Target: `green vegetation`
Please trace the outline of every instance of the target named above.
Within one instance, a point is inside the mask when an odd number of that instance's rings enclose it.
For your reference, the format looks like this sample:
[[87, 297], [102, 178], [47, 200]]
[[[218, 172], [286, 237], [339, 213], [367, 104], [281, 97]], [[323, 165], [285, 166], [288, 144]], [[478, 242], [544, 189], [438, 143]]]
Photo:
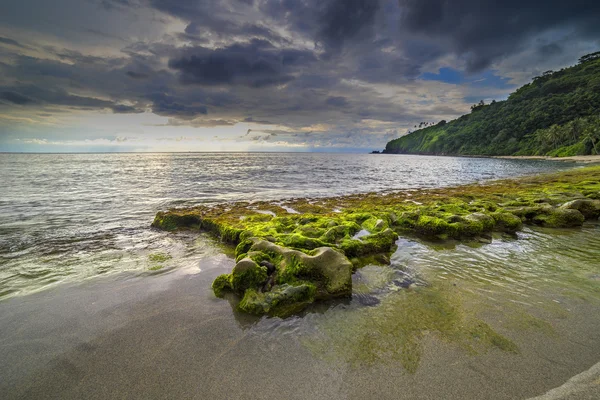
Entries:
[[173, 257], [170, 255], [165, 253], [157, 252], [158, 253], [153, 253], [148, 256], [148, 259], [151, 266], [148, 269], [151, 271], [157, 271], [163, 268], [164, 267], [162, 264], [170, 260]]
[[[153, 227], [169, 230], [180, 229], [197, 229], [211, 233], [226, 243], [237, 246], [235, 251], [236, 265], [231, 273], [218, 277], [213, 284], [214, 293], [220, 298], [230, 292], [242, 299], [238, 308], [248, 313], [285, 316], [298, 311], [315, 301], [350, 296], [352, 291], [352, 271], [371, 262], [388, 263], [399, 235], [415, 236], [435, 241], [490, 239], [493, 231], [513, 234], [525, 224], [556, 228], [581, 226], [585, 220], [596, 220], [600, 215], [600, 165], [560, 173], [512, 180], [496, 181], [486, 185], [476, 184], [456, 187], [384, 194], [372, 193], [333, 198], [291, 200], [280, 204], [272, 202], [232, 203], [158, 212]], [[287, 212], [290, 208], [300, 213]]]
[[600, 52], [583, 56], [578, 65], [555, 72], [549, 71], [511, 94], [506, 101], [493, 102], [487, 105], [482, 102], [472, 107], [472, 112], [448, 123], [442, 121], [435, 125], [423, 128], [388, 143], [383, 153], [458, 155], [538, 155], [561, 156], [600, 154]]
[[149, 261], [152, 263], [162, 263], [167, 261], [171, 259], [172, 257], [171, 255], [164, 253], [159, 252], [157, 253], [153, 253], [148, 256]]

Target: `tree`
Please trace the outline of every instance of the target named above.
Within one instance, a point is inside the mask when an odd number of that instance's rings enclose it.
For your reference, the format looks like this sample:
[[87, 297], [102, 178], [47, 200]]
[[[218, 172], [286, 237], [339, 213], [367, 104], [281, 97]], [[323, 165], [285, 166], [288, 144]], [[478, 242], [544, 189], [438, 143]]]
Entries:
[[592, 53], [582, 56], [579, 60], [579, 62], [580, 64], [600, 58], [600, 51]]
[[584, 143], [591, 143], [595, 154], [599, 155], [597, 145], [600, 140], [600, 117], [595, 117], [589, 122], [593, 122], [588, 125], [583, 133], [583, 137]]
[[485, 107], [486, 105], [484, 101], [485, 100], [480, 100], [480, 102], [471, 106], [471, 110], [472, 112], [477, 111]]

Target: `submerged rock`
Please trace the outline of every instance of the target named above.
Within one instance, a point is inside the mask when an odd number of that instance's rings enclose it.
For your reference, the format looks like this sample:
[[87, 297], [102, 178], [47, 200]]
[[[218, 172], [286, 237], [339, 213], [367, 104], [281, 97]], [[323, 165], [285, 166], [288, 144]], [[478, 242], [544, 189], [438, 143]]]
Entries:
[[272, 316], [285, 317], [301, 311], [308, 305], [314, 301], [315, 287], [310, 284], [307, 283], [294, 286], [287, 284], [274, 286], [270, 291], [261, 293], [253, 289], [247, 290], [239, 305], [239, 309], [250, 314], [259, 315], [263, 315], [267, 314]]

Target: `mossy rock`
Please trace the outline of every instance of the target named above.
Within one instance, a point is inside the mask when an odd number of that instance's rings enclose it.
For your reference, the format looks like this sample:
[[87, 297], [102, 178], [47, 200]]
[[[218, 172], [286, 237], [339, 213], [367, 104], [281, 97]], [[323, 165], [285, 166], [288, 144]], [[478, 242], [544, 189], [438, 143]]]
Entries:
[[493, 230], [495, 223], [494, 218], [489, 215], [479, 212], [477, 212], [466, 216], [465, 219], [473, 223], [477, 224], [481, 226], [483, 232], [488, 232]]
[[361, 212], [354, 212], [356, 213], [351, 213], [346, 215], [346, 219], [355, 222], [360, 225], [364, 222], [371, 218], [373, 218], [373, 215], [369, 213]]
[[587, 220], [592, 220], [600, 218], [600, 200], [588, 199], [577, 199], [568, 202], [560, 206], [561, 209], [571, 209], [579, 211], [585, 218]]
[[311, 238], [318, 238], [322, 236], [326, 231], [324, 228], [321, 228], [309, 225], [304, 225], [306, 226], [301, 226], [297, 228], [294, 232], [306, 237]]
[[250, 249], [254, 243], [252, 240], [248, 239], [243, 239], [245, 240], [240, 241], [236, 247], [235, 251], [235, 255], [237, 259], [241, 254], [246, 254]]
[[522, 229], [523, 224], [521, 218], [511, 213], [505, 212], [497, 212], [491, 214], [491, 216], [495, 222], [494, 230], [501, 232], [514, 233]]
[[568, 228], [581, 226], [585, 220], [585, 218], [582, 213], [576, 210], [572, 209], [556, 208], [547, 213], [537, 215], [533, 220], [534, 223], [548, 227], [555, 228]]
[[323, 241], [329, 243], [337, 243], [338, 241], [355, 233], [349, 226], [343, 225], [339, 225], [331, 227], [319, 238]]
[[486, 214], [477, 212], [477, 213], [470, 214], [463, 217], [461, 216], [453, 216], [450, 220], [449, 228], [446, 234], [451, 237], [458, 239], [466, 237], [476, 237], [493, 230], [495, 222], [492, 217]]
[[295, 286], [286, 284], [274, 286], [270, 291], [263, 293], [250, 289], [246, 291], [238, 307], [241, 311], [258, 316], [267, 314], [268, 315], [284, 318], [301, 311], [307, 306], [315, 301], [315, 296], [316, 290], [315, 286], [309, 283], [305, 283]]
[[583, 193], [587, 198], [596, 200], [600, 200], [600, 192], [596, 191], [582, 191], [582, 195]]
[[317, 248], [308, 254], [295, 250], [285, 248], [266, 241], [257, 239], [250, 251], [257, 251], [276, 256], [280, 259], [277, 265], [277, 284], [292, 284], [305, 281], [314, 284], [317, 289], [317, 298], [322, 299], [347, 296], [351, 295], [351, 282], [352, 264], [343, 254], [328, 247]]
[[339, 246], [347, 257], [362, 257], [382, 253], [387, 254], [393, 251], [398, 238], [398, 234], [389, 228], [381, 232], [367, 235], [357, 239], [351, 239], [349, 238], [342, 240]]
[[432, 216], [423, 215], [418, 218], [414, 226], [415, 232], [419, 235], [432, 238], [433, 237], [438, 237], [442, 235], [446, 235], [454, 229], [449, 222], [444, 219]]
[[523, 221], [531, 223], [537, 216], [550, 214], [554, 208], [552, 206], [545, 204], [542, 205], [537, 205], [533, 206], [521, 207], [513, 209], [509, 209], [505, 210], [517, 216]]
[[371, 233], [377, 233], [389, 228], [389, 226], [387, 222], [382, 219], [371, 217], [362, 223], [362, 227]]
[[292, 248], [311, 250], [320, 247], [328, 246], [330, 244], [318, 239], [304, 236], [300, 234], [295, 233], [290, 235], [280, 235], [279, 240], [284, 246]]
[[403, 212], [399, 214], [396, 218], [394, 225], [402, 229], [412, 229], [416, 226], [418, 221], [420, 217], [420, 212], [416, 211], [412, 212], [408, 211], [409, 212]]
[[223, 297], [226, 292], [233, 290], [231, 282], [231, 274], [222, 274], [216, 278], [213, 282], [212, 287], [214, 293], [216, 297]]
[[163, 212], [158, 212], [151, 226], [157, 228], [167, 231], [173, 231], [182, 228], [199, 228], [201, 224], [200, 216], [182, 211], [181, 212], [175, 211]]
[[244, 258], [238, 262], [231, 272], [231, 287], [237, 294], [241, 295], [248, 289], [257, 289], [262, 287], [266, 282], [268, 278], [267, 272], [267, 268], [259, 265], [256, 262], [249, 258]]

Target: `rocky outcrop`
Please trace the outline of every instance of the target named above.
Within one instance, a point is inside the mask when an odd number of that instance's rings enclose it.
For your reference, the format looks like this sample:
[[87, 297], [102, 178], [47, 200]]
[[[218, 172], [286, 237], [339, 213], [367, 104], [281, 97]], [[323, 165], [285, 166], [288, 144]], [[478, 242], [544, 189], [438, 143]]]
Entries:
[[600, 218], [600, 200], [588, 199], [577, 199], [567, 202], [560, 206], [561, 209], [566, 209], [577, 210], [584, 216], [586, 220], [591, 220]]
[[296, 199], [285, 202], [227, 203], [158, 212], [152, 226], [165, 230], [191, 229], [209, 232], [225, 243], [236, 245], [236, 264], [231, 273], [219, 276], [213, 283], [214, 294], [220, 297], [229, 292], [240, 298], [239, 309], [254, 314], [285, 315], [297, 311], [316, 301], [350, 295], [352, 270], [371, 263], [389, 263], [400, 234], [429, 240], [473, 240], [485, 243], [492, 240], [492, 232], [515, 234], [525, 225], [559, 228], [577, 228], [587, 220], [596, 220], [600, 215], [600, 165], [555, 174], [501, 181], [488, 184], [388, 193], [371, 193], [323, 199]]
[[344, 254], [329, 247], [321, 247], [307, 252], [286, 248], [258, 238], [251, 238], [243, 241], [236, 247], [236, 259], [239, 260], [230, 274], [219, 276], [212, 285], [216, 296], [222, 297], [228, 290], [242, 297], [239, 307], [242, 311], [259, 315], [266, 314], [278, 316], [285, 316], [298, 311], [317, 300], [322, 300], [350, 296], [352, 288], [352, 264]]

